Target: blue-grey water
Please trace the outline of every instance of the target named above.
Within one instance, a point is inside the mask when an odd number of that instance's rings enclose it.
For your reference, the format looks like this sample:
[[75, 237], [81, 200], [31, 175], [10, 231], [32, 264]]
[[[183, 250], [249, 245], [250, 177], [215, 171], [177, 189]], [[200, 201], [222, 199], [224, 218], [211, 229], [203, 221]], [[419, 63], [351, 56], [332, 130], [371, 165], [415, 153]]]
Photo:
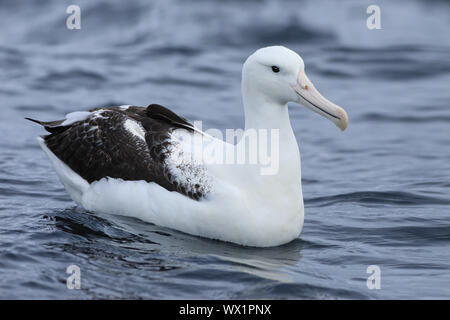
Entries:
[[[62, 299], [121, 298], [169, 299], [228, 298], [399, 299], [450, 298], [450, 1], [197, 1], [26, 1], [0, 0], [0, 298]], [[347, 110], [350, 120], [349, 128], [343, 134], [330, 122], [298, 105], [290, 106], [291, 118], [302, 156], [303, 189], [306, 209], [304, 229], [299, 239], [280, 247], [265, 249], [247, 248], [188, 235], [134, 219], [110, 215], [95, 215], [75, 206], [62, 186], [34, 137], [44, 133], [41, 128], [24, 120], [25, 116], [46, 120], [60, 119], [67, 113], [105, 105], [161, 103], [190, 120], [203, 120], [204, 128], [241, 128], [243, 124], [240, 90], [240, 71], [245, 58], [258, 48], [280, 43], [302, 54], [310, 78], [324, 95]], [[75, 3], [81, 7], [81, 30], [66, 29], [66, 7]], [[368, 30], [366, 9], [372, 3], [381, 8], [381, 30]], [[81, 268], [81, 290], [68, 290], [66, 269], [71, 264]], [[377, 265], [381, 271], [381, 288], [369, 290], [366, 283], [368, 265]]]

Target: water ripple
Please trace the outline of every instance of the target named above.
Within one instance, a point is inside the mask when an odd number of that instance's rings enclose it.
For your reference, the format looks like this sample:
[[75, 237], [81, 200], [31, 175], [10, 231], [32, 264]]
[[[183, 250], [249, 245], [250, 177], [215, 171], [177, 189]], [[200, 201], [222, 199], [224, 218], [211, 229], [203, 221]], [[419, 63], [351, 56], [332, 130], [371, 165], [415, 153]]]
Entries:
[[380, 204], [389, 205], [406, 206], [437, 205], [450, 205], [450, 200], [434, 197], [419, 195], [414, 193], [397, 191], [386, 192], [372, 191], [361, 191], [357, 192], [354, 192], [342, 194], [305, 199], [305, 203], [308, 205], [323, 206], [328, 206], [340, 203], [346, 203], [369, 204], [373, 205]]
[[371, 122], [375, 121], [399, 123], [417, 123], [438, 122], [442, 122], [446, 123], [450, 122], [450, 115], [403, 115], [397, 116], [392, 114], [384, 113], [377, 113], [371, 112], [373, 113], [367, 113], [359, 117], [356, 121], [364, 121]]

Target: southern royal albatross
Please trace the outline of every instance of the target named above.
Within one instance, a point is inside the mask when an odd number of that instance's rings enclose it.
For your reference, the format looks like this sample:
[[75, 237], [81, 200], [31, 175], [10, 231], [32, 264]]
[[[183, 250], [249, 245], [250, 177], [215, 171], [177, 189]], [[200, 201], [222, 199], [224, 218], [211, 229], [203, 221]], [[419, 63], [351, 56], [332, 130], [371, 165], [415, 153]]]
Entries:
[[[300, 156], [297, 142], [290, 124], [288, 112], [288, 102], [297, 102], [327, 118], [344, 131], [349, 120], [344, 110], [326, 99], [317, 91], [305, 74], [303, 60], [298, 54], [284, 47], [274, 46], [259, 49], [246, 60], [242, 74], [242, 92], [245, 115], [245, 128], [241, 141], [234, 145], [204, 134], [185, 119], [162, 106], [154, 104], [147, 107], [127, 106], [94, 109], [87, 112], [76, 112], [68, 114], [64, 120], [45, 122], [29, 119], [42, 125], [50, 134], [39, 138], [40, 145], [49, 158], [66, 189], [76, 203], [93, 212], [103, 212], [131, 216], [153, 223], [195, 235], [251, 246], [274, 246], [289, 242], [299, 236], [303, 226], [304, 210], [301, 182]], [[264, 130], [276, 130], [278, 139], [271, 144], [277, 144], [277, 171], [269, 174], [262, 174], [260, 163], [237, 163], [231, 164], [218, 161], [202, 161], [202, 150], [214, 146], [227, 152], [237, 151], [252, 133], [262, 141]]]

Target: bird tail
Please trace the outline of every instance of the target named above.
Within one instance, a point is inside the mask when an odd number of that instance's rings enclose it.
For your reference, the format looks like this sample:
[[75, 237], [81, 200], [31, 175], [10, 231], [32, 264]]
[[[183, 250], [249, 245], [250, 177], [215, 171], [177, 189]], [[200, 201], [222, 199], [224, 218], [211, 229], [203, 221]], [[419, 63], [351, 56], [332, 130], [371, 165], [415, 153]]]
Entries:
[[65, 121], [63, 120], [52, 121], [46, 122], [34, 119], [27, 117], [25, 117], [25, 119], [36, 123], [44, 127], [48, 132], [53, 133], [60, 132], [64, 130], [66, 128], [63, 126], [60, 125]]

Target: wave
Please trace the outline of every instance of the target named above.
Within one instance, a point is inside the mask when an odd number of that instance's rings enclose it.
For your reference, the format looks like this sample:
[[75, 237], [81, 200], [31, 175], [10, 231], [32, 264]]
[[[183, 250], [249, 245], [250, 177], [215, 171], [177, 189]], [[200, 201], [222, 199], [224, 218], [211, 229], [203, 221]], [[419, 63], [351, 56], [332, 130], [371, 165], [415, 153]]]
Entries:
[[329, 196], [310, 198], [305, 200], [305, 205], [328, 206], [340, 203], [346, 203], [369, 204], [374, 205], [378, 204], [391, 205], [409, 206], [432, 205], [450, 205], [450, 200], [434, 197], [419, 195], [414, 193], [397, 191], [386, 192], [372, 191], [362, 191], [358, 192], [354, 192]]
[[375, 113], [367, 113], [358, 117], [357, 121], [377, 121], [409, 123], [415, 123], [438, 122], [446, 122], [446, 123], [450, 122], [450, 115], [426, 115], [424, 114], [415, 116], [413, 115], [396, 116], [391, 114]]
[[91, 89], [93, 88], [97, 88], [106, 83], [108, 79], [103, 75], [98, 72], [79, 69], [74, 69], [69, 71], [57, 72], [50, 72], [44, 76], [37, 79], [31, 87], [35, 89], [45, 89], [51, 91], [69, 90], [82, 87]]
[[97, 215], [90, 214], [78, 207], [71, 208], [60, 210], [43, 216], [43, 219], [50, 221], [54, 226], [62, 231], [69, 233], [73, 235], [78, 235], [88, 239], [99, 238], [104, 238], [121, 243], [143, 243], [152, 244], [155, 243], [146, 238], [124, 230], [115, 225], [111, 222]]

